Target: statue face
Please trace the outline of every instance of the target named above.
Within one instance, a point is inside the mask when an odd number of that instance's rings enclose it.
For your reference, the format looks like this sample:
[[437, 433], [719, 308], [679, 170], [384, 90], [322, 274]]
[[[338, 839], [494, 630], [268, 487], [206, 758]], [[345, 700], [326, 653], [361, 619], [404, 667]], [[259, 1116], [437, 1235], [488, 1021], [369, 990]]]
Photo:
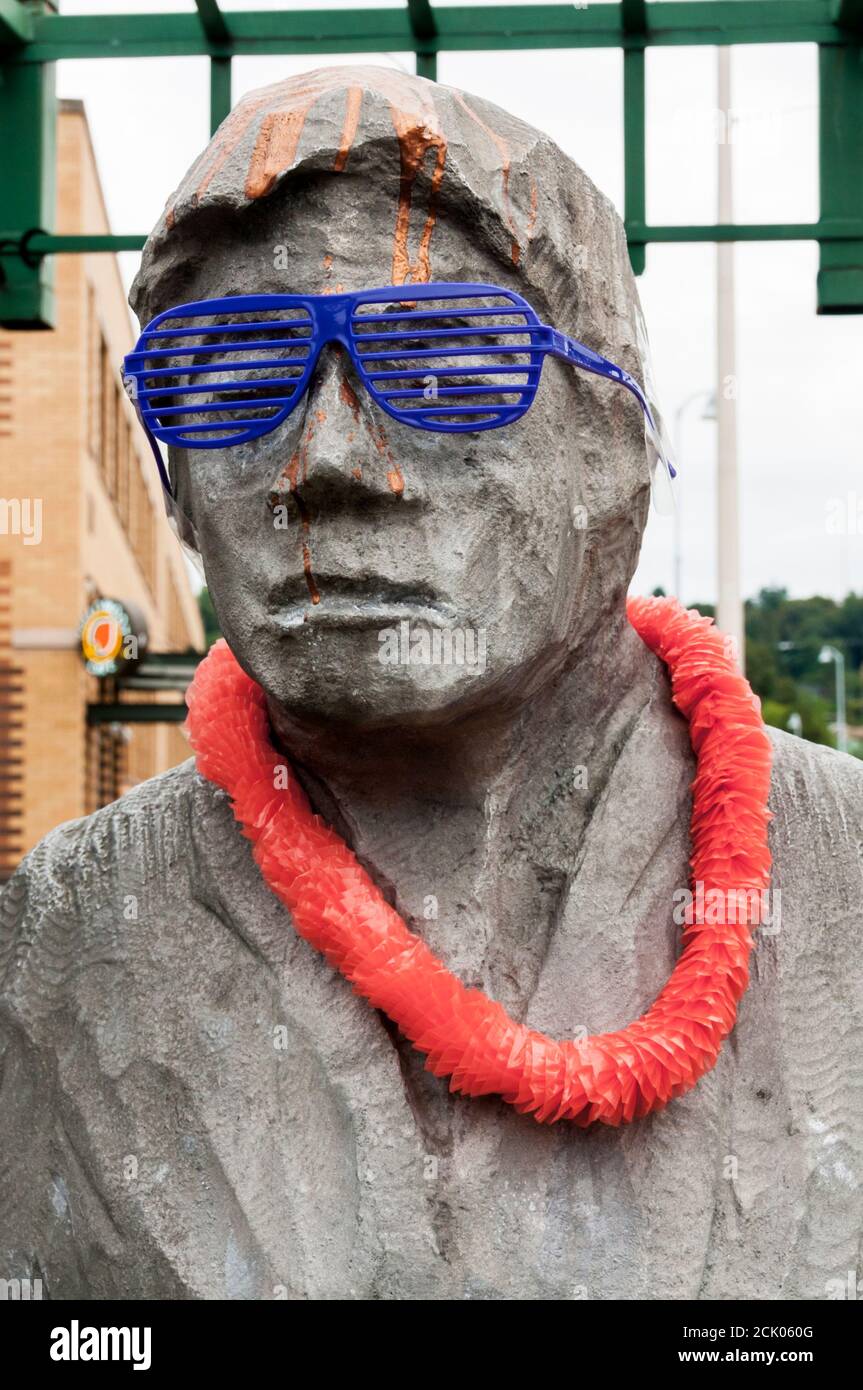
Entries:
[[[324, 349], [310, 389], [284, 425], [261, 439], [226, 450], [171, 451], [180, 501], [197, 526], [209, 586], [223, 631], [240, 663], [276, 700], [301, 720], [337, 720], [365, 728], [443, 723], [475, 709], [522, 702], [567, 656], [581, 629], [599, 619], [580, 604], [590, 513], [585, 507], [584, 445], [594, 391], [616, 391], [548, 358], [534, 406], [517, 424], [477, 434], [433, 434], [403, 426], [380, 411], [364, 393], [346, 356], [334, 344]], [[293, 178], [288, 198], [268, 199], [201, 248], [193, 278], [183, 284], [184, 300], [243, 293], [348, 291], [393, 282], [393, 193], [366, 174]], [[431, 279], [493, 282], [519, 290], [545, 314], [514, 266], [503, 268], [473, 229], [441, 214], [431, 236]], [[615, 447], [644, 452], [639, 409], [622, 400], [601, 419], [615, 418]], [[594, 480], [612, 443], [595, 437], [588, 451]]]

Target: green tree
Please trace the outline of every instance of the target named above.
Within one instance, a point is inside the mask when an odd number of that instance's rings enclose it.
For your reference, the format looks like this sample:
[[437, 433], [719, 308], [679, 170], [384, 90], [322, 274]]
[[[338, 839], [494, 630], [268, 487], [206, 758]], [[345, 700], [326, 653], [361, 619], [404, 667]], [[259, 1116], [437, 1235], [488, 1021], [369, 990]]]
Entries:
[[[851, 751], [863, 758], [863, 595], [848, 594], [841, 604], [819, 595], [804, 599], [790, 599], [785, 588], [765, 588], [745, 605], [747, 677], [761, 701], [766, 723], [786, 729], [791, 715], [798, 714], [802, 722], [802, 736], [812, 741], [835, 746], [835, 735], [829, 726], [835, 719], [835, 667], [818, 659], [824, 644], [837, 646], [845, 654], [847, 710]], [[695, 604], [702, 613], [714, 616], [713, 605]]]

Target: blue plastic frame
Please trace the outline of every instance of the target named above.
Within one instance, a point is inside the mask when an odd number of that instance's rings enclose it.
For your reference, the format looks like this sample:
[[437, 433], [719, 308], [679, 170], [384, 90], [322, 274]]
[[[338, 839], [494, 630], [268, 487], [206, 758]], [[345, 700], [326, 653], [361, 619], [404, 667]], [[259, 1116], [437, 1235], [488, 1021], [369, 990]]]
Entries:
[[[151, 444], [164, 488], [174, 496], [157, 441], [183, 448], [216, 449], [238, 445], [278, 429], [305, 394], [324, 346], [338, 342], [348, 353], [358, 377], [376, 405], [401, 424], [440, 433], [480, 432], [513, 423], [523, 417], [535, 399], [545, 358], [549, 355], [624, 386], [639, 402], [649, 431], [664, 457], [656, 422], [641, 386], [629, 373], [597, 352], [540, 321], [529, 302], [516, 292], [491, 284], [459, 282], [430, 282], [422, 284], [392, 285], [333, 295], [269, 294], [236, 296], [185, 303], [162, 312], [147, 325], [122, 367], [124, 383]], [[488, 327], [496, 335], [510, 331], [530, 340], [512, 347], [434, 348], [427, 351], [432, 358], [496, 353], [503, 358], [502, 365], [452, 369], [451, 375], [518, 373], [528, 379], [511, 387], [507, 394], [520, 396], [517, 403], [498, 405], [440, 405], [440, 395], [449, 389], [460, 397], [476, 392], [489, 395], [489, 386], [440, 388], [434, 403], [405, 412], [392, 406], [391, 399], [425, 394], [420, 390], [391, 389], [376, 382], [418, 376], [417, 370], [368, 371], [367, 362], [393, 359], [393, 352], [361, 353], [356, 345], [377, 335], [354, 333], [356, 307], [377, 301], [409, 305], [422, 301], [480, 297], [503, 299], [524, 317], [520, 325]], [[182, 374], [216, 371], [211, 364], [195, 365], [195, 354], [207, 356], [219, 348], [230, 349], [230, 343], [211, 343], [185, 349], [167, 346], [151, 347], [152, 342], [255, 330], [310, 328], [309, 337], [293, 339], [298, 348], [308, 342], [308, 354], [302, 358], [259, 360], [256, 353], [285, 345], [285, 338], [251, 343], [252, 357], [230, 362], [230, 369], [239, 372], [292, 363], [303, 367], [299, 377], [275, 375], [249, 383], [255, 388], [290, 388], [290, 396], [265, 398], [282, 409], [267, 419], [231, 420], [229, 434], [210, 439], [189, 439], [191, 433], [213, 433], [213, 425], [163, 425], [167, 414], [192, 414], [191, 407], [153, 408], [150, 399], [168, 394], [189, 395], [194, 387], [159, 389], [145, 384], [145, 379], [180, 375], [178, 367], [153, 368], [153, 359], [190, 357], [192, 361]], [[193, 328], [170, 328], [170, 321], [227, 314], [279, 312], [304, 310], [307, 318]], [[464, 328], [406, 330], [404, 338], [465, 336]], [[464, 308], [459, 315], [507, 314], [506, 304], [490, 309]], [[422, 321], [454, 316], [452, 309], [429, 309]], [[525, 364], [506, 366], [506, 353], [530, 359]], [[223, 403], [199, 406], [196, 414], [225, 407]], [[380, 341], [393, 344], [399, 333], [383, 332]], [[378, 317], [390, 323], [401, 316], [391, 311]], [[406, 325], [417, 316], [413, 309], [404, 310]], [[378, 316], [366, 314], [359, 319], [366, 326]], [[440, 367], [429, 372], [437, 378], [448, 374]], [[472, 416], [493, 414], [495, 418], [476, 420]], [[423, 351], [406, 353], [415, 362]], [[434, 419], [444, 414], [461, 418], [445, 420]], [[250, 408], [260, 408], [261, 402], [248, 401]], [[197, 389], [212, 391], [212, 382]]]

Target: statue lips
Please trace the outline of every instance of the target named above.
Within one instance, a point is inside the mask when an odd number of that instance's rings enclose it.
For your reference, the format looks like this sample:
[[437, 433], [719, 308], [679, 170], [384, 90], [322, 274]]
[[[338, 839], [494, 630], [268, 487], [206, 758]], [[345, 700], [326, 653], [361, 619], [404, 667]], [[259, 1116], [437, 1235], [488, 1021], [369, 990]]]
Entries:
[[367, 628], [405, 621], [437, 627], [447, 627], [455, 622], [458, 615], [454, 606], [442, 600], [426, 586], [393, 581], [377, 575], [364, 575], [353, 578], [342, 575], [323, 574], [315, 576], [321, 592], [320, 603], [312, 605], [303, 576], [293, 577], [270, 594], [270, 608], [280, 627], [290, 630], [306, 625], [337, 628]]

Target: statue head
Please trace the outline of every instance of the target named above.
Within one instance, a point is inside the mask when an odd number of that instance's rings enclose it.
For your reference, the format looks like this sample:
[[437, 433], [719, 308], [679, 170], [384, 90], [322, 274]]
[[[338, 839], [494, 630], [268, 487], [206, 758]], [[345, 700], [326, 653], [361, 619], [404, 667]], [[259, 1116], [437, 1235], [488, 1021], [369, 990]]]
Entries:
[[[170, 468], [178, 501], [195, 526], [210, 591], [223, 632], [243, 668], [299, 720], [343, 722], [364, 729], [442, 724], [474, 711], [521, 705], [569, 663], [597, 625], [620, 622], [648, 508], [650, 478], [641, 411], [627, 390], [548, 357], [534, 405], [518, 422], [485, 432], [431, 434], [391, 420], [363, 391], [344, 352], [332, 344], [324, 349], [307, 394], [279, 429], [242, 445], [212, 450], [170, 449]], [[242, 294], [337, 292], [431, 280], [485, 282], [516, 290], [550, 323], [642, 378], [640, 312], [621, 223], [610, 203], [550, 139], [488, 102], [392, 69], [362, 66], [319, 69], [254, 92], [240, 101], [187, 174], [148, 241], [130, 299], [141, 324], [177, 303]], [[434, 630], [451, 637], [430, 647]]]

